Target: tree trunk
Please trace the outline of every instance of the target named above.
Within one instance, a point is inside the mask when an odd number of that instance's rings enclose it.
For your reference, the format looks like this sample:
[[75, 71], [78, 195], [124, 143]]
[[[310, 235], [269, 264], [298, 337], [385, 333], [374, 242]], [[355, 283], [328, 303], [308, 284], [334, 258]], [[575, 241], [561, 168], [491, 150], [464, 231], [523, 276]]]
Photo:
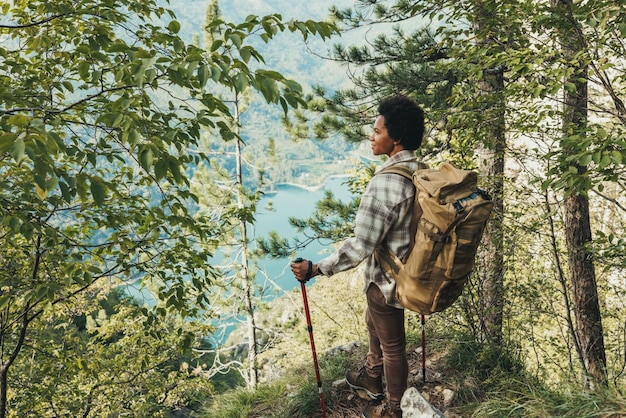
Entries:
[[[490, 129], [488, 133], [493, 142], [484, 147], [479, 151], [480, 159], [479, 165], [481, 173], [488, 182], [489, 189], [494, 205], [493, 212], [484, 232], [479, 254], [480, 263], [478, 268], [479, 278], [481, 335], [482, 339], [499, 346], [502, 341], [504, 294], [503, 228], [502, 224], [504, 207], [503, 206], [503, 184], [505, 133], [504, 122], [504, 105], [499, 103], [500, 109], [490, 109], [489, 113], [493, 113], [493, 120], [489, 121]], [[484, 81], [485, 88], [489, 88], [493, 92], [501, 91], [504, 87], [502, 72]]]
[[2, 364], [0, 367], [0, 418], [5, 418], [6, 416], [7, 404], [8, 380], [8, 369], [9, 364]]
[[591, 255], [587, 249], [587, 245], [591, 242], [591, 235], [588, 200], [583, 196], [571, 194], [565, 201], [565, 224], [569, 266], [572, 286], [574, 307], [577, 329], [577, 337], [581, 351], [585, 373], [597, 383], [603, 384], [607, 383], [606, 368], [606, 356], [603, 337], [603, 331], [594, 266]]
[[492, 160], [488, 159], [487, 155], [492, 153], [483, 153], [485, 163], [481, 164], [480, 172], [487, 177], [491, 176], [490, 189], [494, 204], [492, 215], [485, 229], [479, 255], [480, 263], [478, 271], [479, 277], [481, 324], [482, 338], [498, 346], [502, 341], [504, 294], [503, 273], [504, 269], [503, 250], [503, 231], [502, 227], [503, 211], [501, 168], [503, 164], [503, 158], [498, 158], [494, 156]]
[[[241, 248], [241, 270], [238, 275], [241, 279], [243, 307], [246, 317], [246, 331], [249, 349], [248, 354], [248, 372], [240, 371], [242, 375], [247, 376], [246, 382], [248, 387], [253, 389], [257, 387], [258, 378], [257, 361], [258, 351], [256, 341], [256, 324], [254, 300], [254, 277], [250, 277], [248, 253], [249, 254], [247, 231], [247, 224], [246, 220], [239, 220], [239, 236], [235, 243]], [[236, 188], [235, 192], [238, 209], [244, 209], [245, 203], [242, 163], [243, 161], [241, 140], [237, 137], [235, 140]], [[236, 134], [240, 135], [240, 123], [241, 115], [246, 106], [244, 102], [249, 92], [245, 93], [236, 92], [233, 100], [235, 125], [233, 129]], [[207, 24], [221, 18], [218, 0], [211, 0], [208, 6], [205, 20]], [[215, 34], [205, 29], [204, 34], [204, 44], [210, 46], [215, 39]]]
[[8, 333], [10, 325], [6, 326], [3, 322], [2, 331], [3, 335], [0, 335], [1, 349], [2, 361], [0, 364], [0, 418], [4, 418], [7, 416], [8, 408], [7, 402], [8, 392], [8, 375], [10, 367], [13, 365], [23, 346], [28, 328], [31, 321], [36, 315], [29, 318], [30, 305], [26, 305], [22, 312], [22, 320], [19, 324], [20, 328], [18, 337], [14, 347], [6, 357], [4, 352], [5, 346], [4, 346], [7, 339], [5, 333]]
[[[478, 150], [480, 171], [492, 197], [494, 206], [491, 218], [486, 227], [479, 252], [478, 280], [479, 304], [480, 338], [497, 346], [502, 342], [504, 295], [503, 226], [503, 197], [504, 151], [506, 142], [505, 109], [506, 105], [500, 95], [504, 88], [503, 68], [484, 70], [481, 85], [482, 94], [487, 98], [485, 108], [485, 118], [482, 122], [486, 130], [484, 139], [481, 146]], [[493, 20], [485, 7], [474, 7], [480, 12], [475, 17], [475, 29], [480, 38], [483, 31], [492, 32]], [[493, 47], [494, 37], [489, 37], [484, 40], [485, 47]]]
[[[588, 247], [592, 240], [589, 211], [589, 201], [585, 194], [575, 188], [567, 190], [564, 204], [566, 241], [576, 323], [576, 338], [581, 351], [579, 355], [583, 362], [581, 366], [586, 376], [601, 384], [607, 383], [606, 366], [606, 356], [603, 337], [603, 331], [593, 259]], [[577, 24], [571, 11], [573, 0], [553, 0], [553, 5], [564, 17], [560, 33], [560, 39], [564, 57], [574, 71], [566, 81], [571, 88], [564, 89], [563, 128], [563, 156], [571, 155], [569, 147], [570, 141], [576, 141], [570, 135], [575, 134], [579, 138], [586, 134], [588, 107], [588, 88], [587, 84], [588, 68], [582, 59], [576, 58], [584, 49], [584, 43], [576, 29]], [[584, 176], [588, 168], [574, 162], [568, 164], [574, 167], [578, 176]]]
[[[242, 270], [240, 273], [243, 281], [244, 301], [244, 308], [246, 313], [247, 335], [249, 348], [248, 353], [248, 387], [252, 389], [256, 388], [258, 380], [257, 359], [258, 352], [256, 341], [256, 324], [254, 299], [254, 277], [250, 276], [249, 268], [248, 253], [247, 222], [241, 219], [240, 224], [240, 237], [242, 264]], [[241, 142], [239, 138], [236, 139], [236, 159], [237, 181], [238, 190], [237, 193], [237, 202], [240, 209], [244, 208], [243, 193], [242, 153], [241, 146]], [[237, 124], [236, 130], [239, 135], [239, 97], [237, 96], [235, 103], [235, 119]]]

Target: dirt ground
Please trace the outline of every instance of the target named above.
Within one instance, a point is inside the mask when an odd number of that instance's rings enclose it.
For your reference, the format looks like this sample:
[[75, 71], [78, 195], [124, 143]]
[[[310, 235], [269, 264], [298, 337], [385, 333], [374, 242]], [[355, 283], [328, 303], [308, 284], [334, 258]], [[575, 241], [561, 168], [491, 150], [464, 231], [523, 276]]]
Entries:
[[[414, 387], [436, 408], [448, 418], [464, 418], [450, 406], [454, 393], [451, 388], [442, 380], [442, 374], [437, 368], [435, 359], [426, 357], [426, 380], [423, 379], [421, 349], [409, 352], [409, 385]], [[362, 409], [369, 404], [375, 404], [365, 394], [355, 391], [348, 386], [344, 379], [334, 382], [330, 388], [323, 388], [335, 401], [332, 408], [327, 408], [326, 412], [327, 418], [360, 418]], [[354, 364], [355, 369], [361, 364]]]

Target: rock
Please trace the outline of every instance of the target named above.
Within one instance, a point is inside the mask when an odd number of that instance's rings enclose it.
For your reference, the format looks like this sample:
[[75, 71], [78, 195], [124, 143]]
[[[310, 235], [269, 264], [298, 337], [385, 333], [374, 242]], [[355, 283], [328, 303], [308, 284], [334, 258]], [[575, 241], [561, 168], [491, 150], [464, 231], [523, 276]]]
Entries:
[[402, 398], [401, 403], [402, 414], [404, 418], [445, 418], [444, 414], [429, 404], [416, 388], [410, 387], [405, 392]]
[[449, 407], [454, 399], [455, 395], [455, 392], [450, 389], [447, 388], [442, 391], [443, 397], [443, 404], [445, 407]]
[[353, 341], [353, 342], [343, 345], [334, 347], [329, 349], [324, 352], [324, 354], [332, 356], [335, 356], [354, 352], [360, 345], [361, 344], [357, 341]]

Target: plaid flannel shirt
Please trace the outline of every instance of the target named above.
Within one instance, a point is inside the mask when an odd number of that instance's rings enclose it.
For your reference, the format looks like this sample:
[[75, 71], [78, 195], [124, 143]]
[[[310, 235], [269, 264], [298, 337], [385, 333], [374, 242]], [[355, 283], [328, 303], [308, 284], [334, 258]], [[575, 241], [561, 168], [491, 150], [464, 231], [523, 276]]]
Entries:
[[[362, 197], [355, 221], [354, 236], [345, 240], [336, 252], [318, 262], [318, 268], [324, 275], [331, 276], [336, 273], [355, 267], [365, 260], [364, 267], [364, 292], [373, 283], [379, 287], [388, 304], [397, 308], [402, 308], [395, 296], [395, 281], [380, 268], [374, 257], [374, 249], [383, 241], [401, 258], [407, 253], [410, 242], [410, 226], [415, 189], [411, 181], [397, 174], [386, 173], [373, 176]], [[404, 150], [395, 154], [377, 168], [376, 172], [395, 164], [404, 165], [414, 170], [418, 168], [418, 164], [412, 151]]]

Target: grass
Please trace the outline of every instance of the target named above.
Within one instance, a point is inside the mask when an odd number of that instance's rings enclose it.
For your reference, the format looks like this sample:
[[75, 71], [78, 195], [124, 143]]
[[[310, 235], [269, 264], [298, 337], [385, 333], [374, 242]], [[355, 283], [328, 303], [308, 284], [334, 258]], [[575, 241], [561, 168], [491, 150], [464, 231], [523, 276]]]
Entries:
[[[438, 386], [455, 391], [454, 402], [443, 411], [451, 416], [466, 418], [550, 418], [554, 417], [577, 418], [626, 418], [626, 389], [623, 378], [609, 387], [591, 391], [582, 390], [579, 382], [563, 383], [558, 387], [550, 386], [527, 371], [522, 350], [515, 347], [497, 348], [478, 343], [443, 317], [434, 316], [426, 321], [426, 350], [428, 358], [440, 378], [429, 385], [417, 386], [421, 392], [428, 391], [435, 406], [442, 410], [436, 391]], [[194, 414], [193, 418], [307, 418], [320, 416], [320, 402], [306, 327], [303, 319], [296, 315], [297, 320], [285, 325], [283, 340], [262, 355], [263, 366], [281, 370], [281, 377], [274, 381], [260, 385], [257, 391], [240, 389], [212, 398], [206, 405], [203, 414]], [[319, 281], [309, 292], [309, 300], [327, 411], [329, 418], [358, 416], [357, 402], [348, 398], [350, 390], [334, 390], [330, 383], [343, 378], [347, 369], [362, 364], [368, 345], [363, 343], [367, 337], [363, 316], [365, 305], [361, 292], [361, 280], [350, 276], [335, 280]], [[407, 339], [411, 351], [421, 345], [421, 326], [418, 315], [411, 315], [408, 320]], [[325, 350], [359, 340], [362, 347], [351, 354], [332, 355]], [[277, 311], [269, 313], [268, 318], [278, 318], [285, 309], [284, 305], [273, 303]], [[299, 295], [294, 296], [295, 303], [300, 303]]]
[[[446, 350], [439, 356], [438, 365], [446, 384], [456, 392], [456, 400], [451, 410], [463, 418], [549, 418], [554, 417], [577, 418], [626, 418], [626, 400], [624, 388], [619, 389], [614, 386], [593, 391], [584, 391], [574, 384], [556, 389], [549, 388], [533, 377], [527, 374], [518, 355], [513, 351], [501, 351], [463, 339], [450, 339], [445, 343], [440, 341], [432, 346], [438, 350]], [[313, 363], [311, 359], [305, 363], [288, 370], [282, 378], [269, 384], [260, 385], [256, 391], [240, 389], [216, 397], [200, 418], [249, 418], [253, 417], [282, 418], [304, 418], [320, 416], [320, 401]], [[352, 355], [326, 356], [319, 359], [320, 370], [322, 377], [326, 409], [339, 409], [346, 400], [334, 397], [334, 392], [329, 389], [330, 383], [343, 377], [347, 368], [363, 360], [363, 347]]]
[[[257, 390], [253, 391], [242, 388], [215, 397], [198, 417], [203, 418], [248, 418], [255, 417], [278, 418], [306, 418], [319, 415], [320, 407], [320, 399], [314, 366], [311, 359], [310, 364], [303, 364], [287, 371], [285, 376], [272, 383], [259, 386]], [[344, 355], [320, 359], [319, 364], [321, 377], [325, 387], [331, 381], [344, 374], [347, 359]], [[326, 405], [331, 405], [335, 402], [331, 391], [326, 390], [323, 394]]]
[[[457, 401], [462, 417], [481, 418], [505, 417], [518, 418], [550, 418], [554, 417], [577, 418], [626, 418], [626, 389], [613, 386], [598, 388], [592, 391], [583, 389], [575, 382], [556, 388], [550, 388], [533, 376], [527, 373], [518, 352], [514, 350], [502, 350], [465, 340], [456, 342], [450, 346], [442, 361], [448, 381], [452, 384], [457, 395]], [[474, 382], [468, 385], [467, 381]]]
[[626, 399], [625, 394], [614, 387], [595, 390], [590, 392], [572, 388], [563, 392], [556, 392], [526, 381], [509, 381], [504, 382], [500, 391], [494, 391], [488, 394], [488, 399], [477, 406], [473, 413], [472, 417], [499, 417], [532, 418], [560, 417], [571, 418], [621, 418], [626, 417]]

